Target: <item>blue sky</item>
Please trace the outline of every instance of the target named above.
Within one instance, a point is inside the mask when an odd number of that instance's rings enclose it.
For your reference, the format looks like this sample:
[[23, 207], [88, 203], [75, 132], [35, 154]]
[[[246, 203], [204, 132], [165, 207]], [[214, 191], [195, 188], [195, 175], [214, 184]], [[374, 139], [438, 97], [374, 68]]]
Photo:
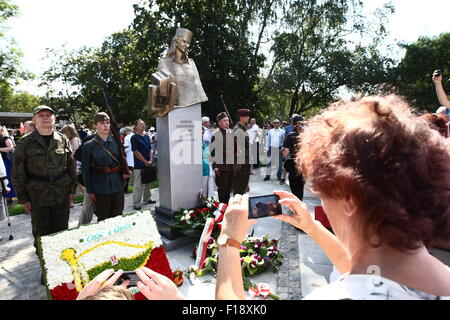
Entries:
[[[42, 59], [45, 53], [45, 48], [59, 48], [64, 44], [70, 49], [74, 49], [84, 46], [100, 46], [104, 38], [112, 33], [127, 27], [132, 21], [134, 14], [132, 6], [137, 0], [14, 0], [20, 9], [20, 16], [10, 20], [8, 34], [15, 39], [24, 54], [22, 61], [24, 68], [36, 74], [43, 72], [47, 65]], [[450, 10], [450, 0], [392, 0], [397, 12], [391, 18], [388, 27], [390, 34], [388, 41], [394, 43], [399, 41], [410, 42], [416, 41], [418, 37], [423, 35], [432, 36], [445, 32], [450, 32], [450, 21], [448, 17]], [[363, 0], [368, 12], [380, 6], [388, 0]], [[36, 94], [41, 93], [34, 82], [24, 84], [18, 88]]]

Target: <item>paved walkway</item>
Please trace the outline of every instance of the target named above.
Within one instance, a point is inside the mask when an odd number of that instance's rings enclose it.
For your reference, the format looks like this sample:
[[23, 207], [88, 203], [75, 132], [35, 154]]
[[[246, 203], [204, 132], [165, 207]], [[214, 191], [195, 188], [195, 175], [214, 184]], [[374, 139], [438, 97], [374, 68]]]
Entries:
[[[333, 266], [321, 249], [308, 236], [289, 225], [271, 218], [261, 218], [254, 227], [254, 236], [260, 236], [267, 235], [271, 238], [281, 239], [280, 246], [284, 256], [284, 261], [278, 273], [267, 272], [251, 279], [258, 283], [264, 282], [269, 284], [273, 291], [283, 299], [300, 299], [315, 289], [327, 283]], [[47, 300], [45, 289], [40, 283], [41, 272], [39, 262], [34, 251], [30, 217], [27, 213], [17, 216], [11, 217], [11, 230], [7, 226], [6, 221], [0, 222], [0, 234], [4, 238], [0, 243], [0, 300]], [[198, 279], [195, 285], [191, 285], [187, 279], [180, 289], [188, 299], [214, 299], [214, 285], [212, 276], [206, 276]], [[184, 271], [195, 262], [191, 256], [194, 243], [187, 243], [186, 245], [168, 253], [168, 259], [173, 270], [180, 268]], [[255, 170], [250, 183], [250, 195], [257, 195], [270, 194], [274, 189], [289, 190], [289, 185], [280, 186], [277, 180], [263, 181], [264, 175]], [[81, 210], [81, 204], [77, 204], [71, 211], [69, 228], [77, 227], [79, 217]], [[320, 200], [315, 197], [305, 188], [305, 196], [304, 200], [312, 213], [314, 206], [320, 205]], [[450, 265], [450, 254], [439, 250], [432, 251], [441, 260]], [[133, 212], [131, 198], [131, 193], [125, 196], [125, 212]], [[157, 189], [152, 191], [153, 200], [159, 201], [159, 194]], [[143, 205], [142, 209], [153, 209], [156, 205]], [[15, 238], [11, 241], [7, 240], [10, 232]]]

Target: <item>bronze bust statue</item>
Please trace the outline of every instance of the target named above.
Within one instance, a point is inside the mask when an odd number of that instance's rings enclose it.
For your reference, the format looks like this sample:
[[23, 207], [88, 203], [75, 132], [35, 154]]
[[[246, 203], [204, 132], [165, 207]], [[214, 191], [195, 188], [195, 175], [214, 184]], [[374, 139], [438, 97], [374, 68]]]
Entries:
[[163, 55], [157, 69], [158, 71], [152, 75], [152, 85], [149, 86], [149, 113], [150, 117], [159, 117], [163, 116], [176, 108], [188, 107], [208, 100], [201, 83], [197, 68], [193, 60], [187, 56], [193, 33], [189, 29], [178, 28], [169, 49]]

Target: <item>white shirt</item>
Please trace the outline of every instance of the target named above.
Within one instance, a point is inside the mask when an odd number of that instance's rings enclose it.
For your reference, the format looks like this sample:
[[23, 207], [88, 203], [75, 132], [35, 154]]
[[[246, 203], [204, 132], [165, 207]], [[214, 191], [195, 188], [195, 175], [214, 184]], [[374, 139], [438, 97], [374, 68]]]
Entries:
[[283, 144], [285, 136], [285, 132], [284, 130], [279, 128], [278, 129], [272, 128], [274, 129], [269, 130], [267, 137], [266, 144], [266, 148], [281, 148]]
[[134, 167], [134, 155], [131, 146], [131, 137], [135, 134], [133, 133], [132, 133], [125, 136], [124, 141], [124, 146], [126, 154], [127, 162], [129, 167]]
[[406, 286], [378, 275], [370, 274], [347, 274], [342, 276], [337, 280], [330, 284], [315, 290], [304, 299], [307, 300], [342, 300], [346, 299], [357, 300], [450, 300], [450, 296], [438, 296], [434, 295], [410, 288]]
[[203, 125], [204, 132], [203, 136], [203, 140], [208, 146], [211, 142], [212, 134], [212, 131], [208, 128], [204, 126]]
[[260, 142], [259, 137], [259, 126], [256, 124], [255, 124], [248, 130], [247, 131], [249, 135], [249, 140], [251, 144], [253, 143]]

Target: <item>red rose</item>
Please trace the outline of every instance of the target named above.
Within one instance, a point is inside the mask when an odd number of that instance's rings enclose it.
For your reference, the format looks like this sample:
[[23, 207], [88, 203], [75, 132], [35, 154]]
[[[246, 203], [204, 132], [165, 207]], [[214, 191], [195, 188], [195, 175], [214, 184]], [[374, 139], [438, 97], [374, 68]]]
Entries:
[[156, 248], [151, 251], [149, 260], [147, 261], [146, 266], [147, 267], [161, 274], [162, 274], [172, 280], [173, 280], [173, 274], [168, 261], [166, 253], [163, 246], [161, 246]]
[[78, 293], [76, 290], [76, 286], [75, 286], [74, 282], [71, 283], [63, 284], [56, 287], [49, 291], [54, 300], [76, 300]]

